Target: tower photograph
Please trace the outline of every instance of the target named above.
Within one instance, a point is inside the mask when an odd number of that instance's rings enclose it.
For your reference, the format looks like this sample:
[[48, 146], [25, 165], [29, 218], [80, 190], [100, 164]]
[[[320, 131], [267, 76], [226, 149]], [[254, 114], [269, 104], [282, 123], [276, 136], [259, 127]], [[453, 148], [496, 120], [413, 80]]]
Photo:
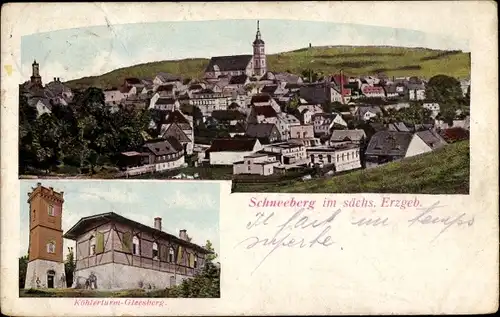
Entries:
[[[35, 183], [23, 181], [21, 186], [22, 196], [21, 228], [22, 238], [19, 252], [19, 279], [20, 297], [220, 297], [220, 277], [218, 217], [219, 211], [219, 188], [213, 184], [140, 182], [142, 183], [47, 181]], [[198, 193], [196, 198], [189, 197], [192, 190]]]
[[[140, 179], [231, 180], [233, 192], [276, 193], [380, 193], [469, 195], [471, 103], [471, 55], [468, 41], [458, 36], [452, 37], [401, 28], [300, 20], [256, 19], [164, 22], [120, 25], [114, 30], [97, 26], [24, 36], [22, 44], [23, 83], [19, 85], [19, 178]], [[435, 174], [444, 176], [434, 181]]]

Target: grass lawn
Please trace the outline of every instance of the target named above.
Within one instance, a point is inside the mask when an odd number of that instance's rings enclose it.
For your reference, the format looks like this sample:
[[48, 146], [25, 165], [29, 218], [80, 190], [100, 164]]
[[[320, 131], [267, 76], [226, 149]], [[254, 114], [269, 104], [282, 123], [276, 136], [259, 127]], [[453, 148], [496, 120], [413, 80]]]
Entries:
[[[330, 46], [328, 47], [315, 47], [280, 53], [267, 56], [268, 69], [277, 72], [289, 71], [298, 74], [309, 68], [316, 72], [329, 73], [337, 73], [342, 69], [348, 75], [367, 75], [382, 72], [390, 76], [420, 76], [428, 78], [440, 74], [461, 78], [470, 76], [471, 63], [469, 54], [458, 51], [445, 51], [420, 48], [412, 48], [381, 46]], [[126, 77], [153, 78], [158, 72], [168, 72], [190, 78], [200, 78], [209, 61], [209, 56], [205, 59], [187, 59], [175, 61], [163, 61], [141, 64], [115, 70], [99, 76], [87, 77], [66, 82], [71, 89], [84, 89], [92, 86], [104, 89], [119, 86]]]
[[391, 163], [372, 169], [355, 171], [350, 173], [329, 178], [315, 179], [307, 181], [297, 180], [283, 182], [272, 184], [262, 184], [234, 183], [233, 192], [271, 192], [294, 193], [404, 193], [427, 194], [469, 194], [469, 174], [470, 170], [469, 141], [462, 141], [454, 144], [450, 144], [433, 152]]
[[142, 289], [137, 289], [114, 291], [87, 290], [81, 289], [75, 289], [68, 288], [64, 289], [20, 289], [19, 297], [99, 297], [103, 298], [116, 297], [166, 297], [166, 290], [155, 290], [147, 292]]

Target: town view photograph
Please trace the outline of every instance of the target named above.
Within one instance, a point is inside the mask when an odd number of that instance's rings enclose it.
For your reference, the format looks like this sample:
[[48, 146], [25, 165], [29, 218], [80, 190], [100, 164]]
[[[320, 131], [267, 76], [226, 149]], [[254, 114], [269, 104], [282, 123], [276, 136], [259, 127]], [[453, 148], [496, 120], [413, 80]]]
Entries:
[[470, 128], [471, 60], [467, 41], [404, 29], [337, 23], [256, 19], [249, 20], [192, 21], [100, 26], [63, 30], [24, 36], [21, 44], [22, 82], [19, 86], [19, 176], [24, 179], [68, 178], [81, 179], [146, 179], [229, 180], [234, 192], [372, 193], [469, 194], [469, 132]]

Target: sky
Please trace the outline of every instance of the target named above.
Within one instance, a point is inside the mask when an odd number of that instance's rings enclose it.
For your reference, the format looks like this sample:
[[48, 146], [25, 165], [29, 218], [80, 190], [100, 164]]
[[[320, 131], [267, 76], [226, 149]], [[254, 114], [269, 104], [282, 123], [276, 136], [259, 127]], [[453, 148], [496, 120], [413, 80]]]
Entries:
[[[68, 29], [23, 36], [21, 40], [21, 74], [23, 81], [28, 80], [31, 75], [31, 64], [35, 58], [40, 64], [40, 72], [45, 83], [51, 81], [54, 77], [58, 77], [63, 81], [102, 74], [119, 68], [148, 62], [189, 58], [207, 58], [224, 55], [252, 54], [251, 44], [255, 36], [257, 20], [216, 20], [214, 21], [184, 21], [128, 24]], [[438, 34], [432, 34], [412, 30], [352, 24], [343, 24], [326, 22], [287, 20], [260, 20], [260, 27], [263, 39], [266, 43], [266, 53], [272, 54], [307, 47], [310, 43], [314, 46], [337, 45], [383, 45], [469, 51], [468, 41]]]
[[[54, 188], [57, 192], [64, 191], [64, 199], [62, 221], [62, 229], [64, 234], [83, 217], [102, 213], [113, 212], [148, 226], [154, 227], [154, 217], [162, 217], [162, 230], [178, 236], [179, 230], [186, 229], [188, 235], [193, 238], [192, 242], [204, 246], [207, 240], [211, 241], [216, 252], [220, 255], [219, 223], [220, 189], [216, 183], [171, 181], [167, 182], [127, 181], [62, 181], [42, 180], [42, 186]], [[20, 190], [21, 208], [20, 224], [21, 240], [19, 256], [27, 255], [29, 242], [29, 205], [27, 201], [27, 193], [32, 191], [32, 187], [36, 187], [37, 180], [21, 180]], [[64, 251], [67, 255], [67, 247], [74, 247], [75, 242], [64, 238]]]

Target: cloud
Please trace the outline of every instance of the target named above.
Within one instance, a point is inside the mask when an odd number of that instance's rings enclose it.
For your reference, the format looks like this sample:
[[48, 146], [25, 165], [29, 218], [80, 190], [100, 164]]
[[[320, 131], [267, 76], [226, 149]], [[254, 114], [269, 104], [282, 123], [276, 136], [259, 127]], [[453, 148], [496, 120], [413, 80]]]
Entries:
[[102, 188], [96, 188], [87, 188], [73, 193], [78, 194], [80, 199], [89, 201], [98, 200], [105, 201], [111, 203], [124, 203], [129, 204], [136, 203], [140, 201], [140, 199], [136, 193], [129, 191], [125, 191], [115, 187], [110, 187], [107, 191], [103, 191]]
[[184, 191], [177, 190], [176, 192], [164, 198], [164, 201], [167, 205], [169, 207], [183, 208], [191, 210], [202, 209], [212, 209], [217, 207], [217, 203], [215, 199], [212, 195], [206, 194], [202, 194], [192, 193], [189, 195]]

